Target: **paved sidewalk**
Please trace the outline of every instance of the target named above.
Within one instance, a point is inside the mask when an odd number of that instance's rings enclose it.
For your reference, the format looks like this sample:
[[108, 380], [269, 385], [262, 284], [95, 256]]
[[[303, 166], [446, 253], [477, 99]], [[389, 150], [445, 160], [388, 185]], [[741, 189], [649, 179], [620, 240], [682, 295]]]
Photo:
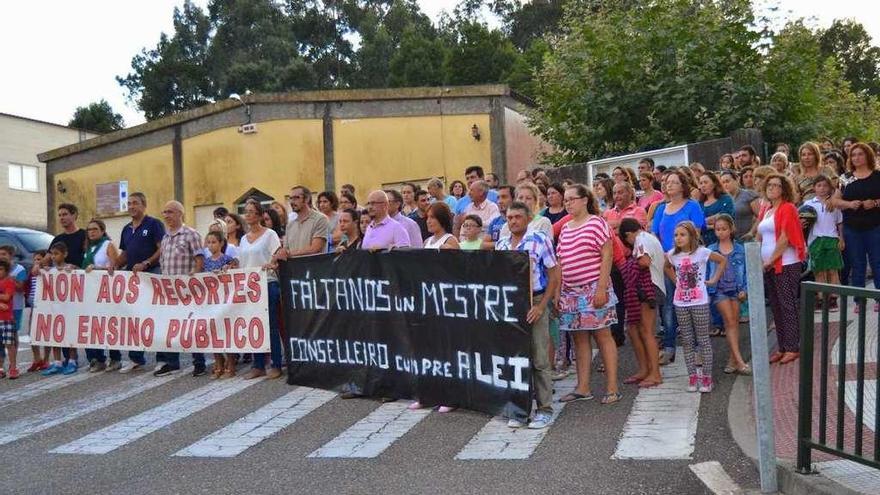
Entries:
[[[788, 465], [794, 466], [797, 455], [797, 435], [799, 380], [800, 363], [797, 361], [786, 365], [775, 364], [771, 366], [771, 382], [774, 401], [775, 434], [777, 457]], [[878, 319], [869, 303], [866, 317], [865, 356], [865, 379], [863, 395], [863, 456], [872, 457], [874, 448], [874, 421], [877, 408], [876, 398]], [[814, 467], [822, 476], [857, 493], [880, 494], [880, 471], [863, 465], [814, 450], [812, 456]], [[844, 424], [842, 440], [845, 450], [852, 452], [854, 448], [856, 416], [857, 317], [850, 308], [847, 315], [846, 364], [844, 375]], [[838, 360], [840, 341], [840, 313], [831, 313], [828, 334], [829, 351], [825, 442], [832, 446], [839, 440], [836, 428], [839, 367]], [[814, 345], [813, 410], [813, 438], [819, 439], [819, 408], [822, 334], [821, 325], [821, 313], [817, 312]], [[754, 425], [754, 412], [752, 382], [748, 379], [747, 398], [742, 396], [750, 416], [750, 424]], [[770, 333], [771, 351], [775, 349], [775, 333]]]

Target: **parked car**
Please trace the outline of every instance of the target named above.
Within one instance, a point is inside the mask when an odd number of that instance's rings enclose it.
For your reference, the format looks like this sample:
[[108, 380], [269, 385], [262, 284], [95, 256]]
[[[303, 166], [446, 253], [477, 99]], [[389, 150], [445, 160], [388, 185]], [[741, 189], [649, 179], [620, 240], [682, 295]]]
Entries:
[[48, 249], [54, 236], [44, 232], [25, 228], [11, 227], [0, 227], [0, 246], [7, 245], [15, 246], [16, 251], [14, 261], [22, 265], [29, 271], [33, 263], [33, 252], [42, 249]]

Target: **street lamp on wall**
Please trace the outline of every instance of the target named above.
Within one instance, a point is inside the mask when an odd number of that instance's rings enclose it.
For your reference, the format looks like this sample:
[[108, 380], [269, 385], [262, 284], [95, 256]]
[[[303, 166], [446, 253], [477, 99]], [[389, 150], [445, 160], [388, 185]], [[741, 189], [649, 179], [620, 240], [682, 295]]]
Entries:
[[58, 180], [56, 185], [56, 189], [58, 193], [62, 194], [66, 193], [67, 189], [66, 188], [61, 180]]
[[471, 135], [476, 141], [480, 141], [481, 139], [481, 135], [480, 130], [476, 123], [471, 128]]

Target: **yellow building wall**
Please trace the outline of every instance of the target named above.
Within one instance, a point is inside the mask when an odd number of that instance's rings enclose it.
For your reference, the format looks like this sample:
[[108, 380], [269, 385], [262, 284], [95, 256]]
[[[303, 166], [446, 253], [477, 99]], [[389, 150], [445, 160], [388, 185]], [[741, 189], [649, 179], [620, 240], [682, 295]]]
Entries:
[[[72, 203], [79, 208], [79, 225], [84, 228], [88, 220], [96, 216], [96, 185], [120, 181], [128, 181], [128, 193], [139, 191], [144, 193], [148, 200], [148, 214], [161, 219], [160, 211], [165, 202], [173, 199], [173, 161], [172, 146], [169, 144], [69, 171], [55, 174], [53, 183], [48, 187], [56, 187], [59, 180], [67, 191], [55, 193], [53, 211], [57, 209], [57, 205], [63, 203]], [[49, 232], [58, 231], [57, 219], [50, 226]], [[119, 233], [114, 231], [110, 235], [116, 240]]]
[[183, 193], [187, 222], [195, 222], [194, 207], [201, 205], [222, 204], [231, 209], [237, 199], [253, 186], [284, 203], [284, 197], [292, 186], [301, 184], [320, 192], [324, 186], [323, 145], [322, 121], [315, 119], [305, 120], [283, 120], [257, 123], [257, 134], [244, 135], [237, 132], [237, 127], [224, 128], [183, 140], [182, 151], [184, 189]]
[[[380, 188], [384, 184], [398, 183], [409, 180], [420, 180], [432, 177], [445, 177], [447, 183], [455, 179], [463, 180], [465, 168], [472, 165], [481, 165], [487, 173], [491, 171], [491, 137], [489, 133], [489, 114], [471, 115], [372, 118], [337, 120], [333, 122], [335, 181], [337, 188], [346, 183], [354, 184], [359, 200], [364, 201], [369, 191]], [[473, 139], [471, 129], [476, 124], [481, 135], [479, 140]]]

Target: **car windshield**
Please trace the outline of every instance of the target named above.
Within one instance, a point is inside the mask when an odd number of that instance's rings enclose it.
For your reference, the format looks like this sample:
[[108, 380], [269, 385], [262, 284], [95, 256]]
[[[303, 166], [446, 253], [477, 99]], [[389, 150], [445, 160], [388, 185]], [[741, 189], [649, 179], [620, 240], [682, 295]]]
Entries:
[[33, 252], [37, 250], [48, 249], [54, 236], [41, 232], [20, 232], [15, 234], [17, 238], [29, 252]]

